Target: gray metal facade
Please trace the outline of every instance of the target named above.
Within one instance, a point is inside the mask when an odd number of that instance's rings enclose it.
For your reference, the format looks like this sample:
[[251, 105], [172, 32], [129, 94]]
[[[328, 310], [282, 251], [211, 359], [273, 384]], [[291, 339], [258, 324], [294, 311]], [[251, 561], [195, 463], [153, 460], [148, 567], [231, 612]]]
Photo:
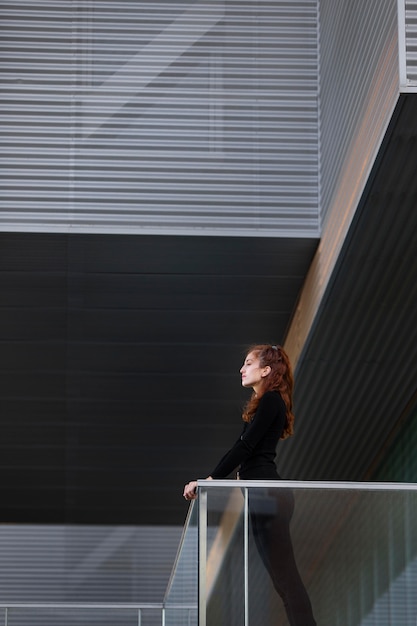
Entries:
[[397, 14], [397, 0], [344, 0], [336, 2], [332, 0], [320, 0], [320, 97], [321, 221], [323, 230], [335, 204], [342, 203], [338, 211], [349, 211], [348, 203], [352, 202], [353, 214], [370, 172], [399, 95], [398, 29]]
[[[161, 611], [144, 611], [140, 622], [134, 609], [121, 613], [115, 608], [121, 603], [152, 603], [161, 602], [167, 587], [176, 552], [181, 536], [181, 527], [164, 526], [158, 527], [75, 525], [0, 525], [0, 546], [2, 557], [0, 564], [1, 601], [9, 603], [70, 603], [66, 610], [48, 609], [9, 610], [8, 624], [17, 623], [45, 624], [43, 623], [79, 623], [82, 611], [70, 607], [82, 602], [93, 603], [106, 603], [109, 609], [90, 611], [84, 619], [88, 623], [95, 623], [141, 624], [151, 626], [161, 626]], [[0, 609], [1, 619], [5, 619], [4, 609]]]
[[[414, 94], [401, 95], [398, 106], [345, 243], [297, 372], [296, 395], [297, 435], [282, 446], [282, 463], [291, 478], [318, 480], [371, 480], [390, 451], [399, 433], [410, 431], [416, 422], [417, 390], [417, 329], [415, 321], [417, 314], [417, 213], [416, 209], [417, 183], [415, 168], [417, 160], [417, 108]], [[396, 456], [403, 456], [403, 466], [413, 468], [416, 449], [408, 450], [405, 442]], [[393, 480], [393, 470], [388, 462], [385, 471], [378, 474], [380, 480]], [[410, 482], [416, 479], [408, 469]], [[400, 479], [404, 481], [405, 469]]]
[[[377, 475], [392, 481], [392, 464], [387, 463], [384, 472], [380, 470], [383, 460], [389, 458], [400, 433], [409, 432], [416, 415], [416, 338], [417, 276], [416, 179], [415, 172], [417, 123], [415, 93], [401, 79], [403, 57], [401, 27], [407, 32], [408, 63], [412, 49], [413, 15], [405, 2], [335, 2], [320, 0], [321, 170], [323, 229], [319, 253], [322, 261], [325, 254], [323, 241], [331, 251], [340, 232], [345, 233], [318, 303], [318, 308], [297, 371], [297, 414], [299, 434], [285, 446], [282, 461], [292, 477], [316, 479], [363, 480]], [[396, 457], [403, 457], [403, 468], [413, 464], [404, 445]], [[303, 447], [317, 451], [307, 456], [302, 454]]]
[[[0, 408], [2, 432], [1, 475], [2, 521], [179, 524], [186, 515], [180, 492], [184, 481], [205, 474], [240, 432], [239, 362], [249, 341], [281, 341], [315, 250], [314, 236], [319, 233], [317, 111], [316, 2], [241, 2], [173, 3], [65, 1], [2, 3], [2, 118], [1, 137], [3, 173], [1, 230], [0, 237]], [[354, 220], [338, 258], [297, 371], [296, 398], [296, 436], [279, 448], [279, 466], [286, 478], [359, 480], [373, 475], [398, 431], [416, 412], [416, 216], [417, 108], [411, 94], [399, 99], [397, 8], [395, 0], [320, 0], [321, 225], [326, 228], [333, 214], [349, 204]], [[413, 4], [407, 3], [408, 69], [413, 67]], [[393, 111], [390, 131], [382, 145], [384, 152], [374, 161]], [[166, 236], [180, 234], [218, 234], [222, 237]]]
[[161, 234], [201, 234], [315, 237], [319, 234], [318, 205], [317, 0], [251, 2], [243, 0], [175, 1], [37, 0], [2, 3], [1, 81], [2, 89], [1, 141], [3, 168], [1, 229], [5, 231], [82, 232]]
[[404, 54], [405, 60], [404, 87], [415, 90], [417, 87], [417, 2], [410, 0], [399, 0], [399, 17], [400, 19], [399, 28], [404, 30], [402, 39], [402, 43], [405, 47]]

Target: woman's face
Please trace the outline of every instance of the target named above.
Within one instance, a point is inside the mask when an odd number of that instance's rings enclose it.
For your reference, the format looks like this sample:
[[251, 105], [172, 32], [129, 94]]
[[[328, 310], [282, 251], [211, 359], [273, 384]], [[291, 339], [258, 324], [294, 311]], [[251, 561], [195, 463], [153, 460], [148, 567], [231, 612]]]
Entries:
[[261, 367], [259, 359], [254, 352], [249, 352], [240, 371], [242, 379], [242, 386], [252, 388], [256, 391], [259, 387], [265, 377], [269, 374], [271, 370], [269, 366]]

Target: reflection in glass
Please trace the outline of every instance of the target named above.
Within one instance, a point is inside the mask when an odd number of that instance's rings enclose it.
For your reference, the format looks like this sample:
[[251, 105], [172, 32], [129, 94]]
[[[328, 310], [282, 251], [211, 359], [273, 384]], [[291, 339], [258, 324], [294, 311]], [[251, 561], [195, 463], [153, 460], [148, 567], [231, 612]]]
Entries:
[[253, 536], [258, 552], [276, 591], [282, 599], [290, 626], [315, 626], [316, 622], [313, 616], [311, 603], [305, 587], [298, 570], [295, 558], [290, 531], [290, 523], [294, 510], [294, 497], [292, 491], [288, 489], [270, 488], [272, 489], [249, 489], [249, 512]]

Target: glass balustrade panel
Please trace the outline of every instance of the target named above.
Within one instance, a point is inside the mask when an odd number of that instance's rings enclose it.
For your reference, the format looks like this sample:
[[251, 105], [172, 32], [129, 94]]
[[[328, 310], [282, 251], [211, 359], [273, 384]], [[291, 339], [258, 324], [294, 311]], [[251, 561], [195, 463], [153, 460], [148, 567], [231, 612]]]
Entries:
[[203, 585], [205, 592], [200, 626], [277, 626], [312, 626], [316, 624], [338, 626], [416, 626], [417, 619], [417, 485], [367, 483], [304, 483], [240, 481], [239, 487], [231, 486], [232, 481], [215, 481], [200, 485], [200, 495], [206, 492], [207, 512], [200, 518], [207, 521], [204, 557], [206, 561]]
[[232, 487], [228, 489], [216, 488], [207, 491], [207, 527], [206, 550], [203, 556], [206, 560], [205, 584], [206, 594], [200, 605], [200, 610], [203, 617], [201, 624], [208, 626], [240, 626], [244, 625], [245, 593], [244, 576], [245, 576], [243, 544], [244, 538], [244, 520], [242, 513], [244, 499], [241, 488]]
[[194, 501], [190, 506], [190, 510], [185, 525], [176, 560], [164, 600], [165, 612], [165, 626], [198, 626], [198, 579], [199, 575], [198, 566], [198, 506]]

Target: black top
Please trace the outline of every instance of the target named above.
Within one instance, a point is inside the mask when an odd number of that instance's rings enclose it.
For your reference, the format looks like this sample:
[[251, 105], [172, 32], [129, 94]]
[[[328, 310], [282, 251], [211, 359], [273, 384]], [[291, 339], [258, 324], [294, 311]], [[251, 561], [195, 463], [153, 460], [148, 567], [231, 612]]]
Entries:
[[243, 479], [279, 479], [274, 460], [276, 455], [276, 447], [286, 425], [286, 406], [280, 394], [275, 391], [268, 391], [261, 397], [257, 410], [251, 422], [245, 424], [241, 436], [227, 453], [222, 458], [210, 475], [215, 479], [227, 477], [230, 473], [240, 465], [239, 476]]

